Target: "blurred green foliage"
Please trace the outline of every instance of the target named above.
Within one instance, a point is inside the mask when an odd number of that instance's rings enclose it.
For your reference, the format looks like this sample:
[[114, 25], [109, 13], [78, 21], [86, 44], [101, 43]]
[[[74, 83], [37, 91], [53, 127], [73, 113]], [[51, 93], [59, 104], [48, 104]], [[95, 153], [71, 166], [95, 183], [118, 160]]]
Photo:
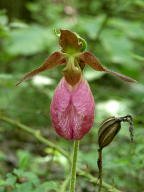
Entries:
[[[56, 142], [66, 150], [71, 151], [71, 142], [66, 141], [56, 135], [50, 121], [49, 108], [54, 89], [62, 76], [61, 70], [61, 66], [45, 72], [34, 78], [24, 83], [20, 87], [15, 87], [15, 83], [26, 73], [39, 66], [49, 54], [56, 50], [59, 50], [58, 41], [54, 33], [53, 29], [69, 29], [76, 32], [88, 41], [88, 50], [94, 53], [101, 61], [106, 66], [116, 71], [132, 77], [139, 82], [135, 84], [128, 84], [108, 74], [93, 71], [90, 67], [86, 67], [84, 75], [89, 82], [96, 102], [96, 108], [95, 123], [89, 134], [81, 141], [79, 157], [79, 167], [84, 168], [95, 176], [99, 175], [96, 163], [97, 157], [97, 131], [101, 121], [108, 116], [122, 116], [129, 113], [133, 115], [135, 127], [135, 142], [131, 145], [128, 136], [128, 132], [125, 126], [115, 140], [108, 148], [104, 150], [104, 180], [113, 186], [126, 192], [133, 192], [144, 191], [144, 145], [143, 132], [144, 121], [143, 117], [144, 107], [144, 57], [143, 53], [144, 47], [144, 4], [143, 0], [88, 0], [78, 1], [52, 0], [27, 0], [15, 1], [1, 0], [0, 5], [0, 113], [11, 118], [19, 120], [24, 123], [37, 130], [40, 129], [47, 139]], [[58, 187], [67, 177], [69, 168], [67, 163], [63, 156], [39, 143], [31, 136], [17, 129], [13, 126], [5, 122], [0, 121], [0, 192], [8, 191], [17, 192], [22, 192], [29, 191], [33, 192], [54, 191], [59, 191]], [[92, 192], [96, 190], [94, 185], [80, 177], [78, 180], [77, 191], [81, 191]]]

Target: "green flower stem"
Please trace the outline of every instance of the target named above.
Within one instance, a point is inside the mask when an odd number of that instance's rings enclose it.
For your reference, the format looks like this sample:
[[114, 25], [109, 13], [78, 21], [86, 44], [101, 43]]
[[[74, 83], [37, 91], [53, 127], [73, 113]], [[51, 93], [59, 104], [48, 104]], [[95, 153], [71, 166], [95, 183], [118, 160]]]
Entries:
[[74, 143], [73, 150], [73, 154], [72, 167], [71, 172], [70, 187], [70, 192], [75, 192], [76, 178], [76, 170], [77, 160], [77, 156], [79, 148], [79, 143], [80, 141], [79, 140], [75, 140]]

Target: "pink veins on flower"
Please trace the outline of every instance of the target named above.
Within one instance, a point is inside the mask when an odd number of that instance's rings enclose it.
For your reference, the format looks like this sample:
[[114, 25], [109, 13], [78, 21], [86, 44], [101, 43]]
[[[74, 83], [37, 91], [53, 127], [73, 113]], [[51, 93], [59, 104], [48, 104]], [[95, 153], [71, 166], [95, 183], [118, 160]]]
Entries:
[[74, 87], [70, 86], [65, 80], [64, 78], [63, 78], [58, 85], [56, 89], [52, 100], [51, 107], [51, 115], [52, 121], [57, 133], [66, 139], [71, 140], [78, 140], [82, 138], [89, 130], [92, 127], [94, 119], [94, 99], [88, 84], [85, 80], [82, 79], [79, 84]]

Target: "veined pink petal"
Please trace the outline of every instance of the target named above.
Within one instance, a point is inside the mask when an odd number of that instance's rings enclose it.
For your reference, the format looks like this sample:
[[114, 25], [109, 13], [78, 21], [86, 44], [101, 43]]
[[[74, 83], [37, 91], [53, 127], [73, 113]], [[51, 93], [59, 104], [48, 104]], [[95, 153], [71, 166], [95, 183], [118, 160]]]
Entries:
[[51, 107], [51, 118], [56, 131], [58, 134], [66, 139], [71, 140], [78, 140], [80, 139], [89, 131], [93, 124], [94, 120], [94, 105], [95, 107], [94, 99], [88, 84], [86, 80], [82, 79], [79, 84], [73, 87], [68, 84], [65, 80], [64, 78], [63, 78], [58, 85], [56, 89], [52, 100]]

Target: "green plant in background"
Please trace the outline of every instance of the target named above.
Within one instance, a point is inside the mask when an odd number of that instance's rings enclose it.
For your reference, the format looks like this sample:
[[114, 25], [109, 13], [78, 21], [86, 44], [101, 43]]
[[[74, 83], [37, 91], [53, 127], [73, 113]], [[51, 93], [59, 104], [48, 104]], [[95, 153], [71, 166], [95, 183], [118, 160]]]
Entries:
[[[32, 135], [40, 142], [50, 147], [55, 149], [58, 152], [67, 158], [71, 164], [71, 160], [69, 154], [57, 145], [49, 141], [41, 135], [41, 133], [36, 131], [25, 125], [21, 123], [4, 116], [0, 116], [0, 120], [4, 121], [10, 124], [15, 126], [20, 129]], [[18, 152], [19, 160], [19, 168], [18, 172], [23, 173], [19, 178], [21, 181], [21, 176], [23, 179], [23, 175], [25, 175], [25, 181], [24, 179], [25, 186], [29, 180], [29, 182], [30, 182], [34, 182], [32, 181], [27, 179], [27, 174], [29, 174], [22, 169], [24, 169], [28, 168], [28, 167], [33, 165], [30, 164], [29, 166], [29, 161], [30, 162], [32, 158], [29, 153], [25, 153], [25, 151], [20, 151]], [[17, 185], [13, 185], [16, 184], [16, 180], [14, 179], [13, 178], [13, 173], [9, 175], [8, 182], [1, 179], [1, 183], [2, 189], [1, 187], [2, 192], [8, 187], [8, 188], [13, 189], [14, 187], [14, 191]], [[98, 179], [92, 176], [92, 175], [85, 171], [80, 169], [78, 169], [77, 174], [86, 178], [92, 182], [93, 184], [97, 184], [98, 180]], [[60, 189], [61, 192], [65, 192], [70, 178], [68, 176], [67, 178], [63, 183]], [[121, 192], [112, 186], [104, 182], [102, 184], [105, 189], [109, 190], [113, 189], [116, 192]], [[74, 143], [74, 160], [77, 158], [78, 141], [76, 145]], [[74, 182], [75, 185], [75, 173], [76, 169], [73, 169], [72, 179]], [[52, 185], [50, 180], [50, 187], [55, 189], [56, 181], [54, 186]], [[39, 182], [37, 187], [37, 184], [34, 189], [39, 189]], [[76, 161], [74, 161], [74, 167], [76, 166]], [[69, 185], [73, 187], [75, 186], [73, 185]], [[18, 184], [21, 185], [21, 182]], [[49, 188], [45, 188], [48, 189], [50, 189]], [[74, 177], [74, 181], [73, 179]], [[10, 183], [9, 181], [10, 179]], [[48, 186], [49, 187], [49, 183]]]
[[52, 191], [58, 191], [58, 185], [54, 182], [48, 182], [40, 183], [40, 181], [36, 174], [35, 174], [31, 172], [26, 172], [20, 169], [14, 169], [12, 172], [7, 174], [5, 180], [1, 180], [0, 185], [1, 186], [0, 189], [1, 192], [5, 191], [20, 192], [24, 192], [28, 191], [33, 192]]
[[[0, 9], [6, 9], [0, 13], [0, 35], [1, 39], [0, 66], [0, 113], [12, 121], [0, 121], [0, 139], [1, 143], [0, 152], [0, 179], [5, 180], [6, 174], [19, 166], [17, 154], [18, 150], [28, 151], [31, 156], [33, 165], [25, 167], [24, 171], [30, 171], [37, 175], [41, 183], [48, 181], [55, 181], [59, 186], [64, 184], [68, 174], [69, 170], [68, 164], [66, 159], [71, 155], [62, 156], [63, 152], [69, 151], [72, 143], [58, 138], [51, 128], [49, 113], [49, 108], [54, 90], [61, 77], [62, 66], [55, 68], [55, 70], [46, 71], [41, 75], [36, 76], [30, 81], [26, 82], [17, 89], [14, 89], [14, 84], [24, 73], [38, 67], [41, 62], [52, 52], [58, 49], [53, 32], [53, 28], [63, 28], [78, 32], [88, 41], [88, 49], [100, 58], [103, 64], [109, 68], [137, 79], [139, 83], [135, 84], [123, 84], [117, 79], [105, 73], [96, 72], [87, 66], [84, 70], [84, 75], [91, 87], [94, 97], [97, 102], [96, 107], [96, 116], [93, 129], [84, 139], [80, 146], [78, 165], [77, 173], [79, 176], [77, 180], [77, 190], [93, 192], [97, 183], [96, 177], [98, 174], [96, 167], [96, 162], [97, 156], [96, 152], [97, 148], [95, 137], [97, 131], [98, 123], [110, 115], [121, 116], [131, 113], [134, 117], [136, 143], [131, 150], [128, 144], [126, 129], [122, 129], [116, 141], [115, 139], [111, 148], [104, 149], [105, 159], [104, 157], [105, 180], [115, 187], [127, 192], [143, 191], [143, 167], [144, 163], [143, 150], [143, 128], [144, 124], [142, 115], [144, 99], [143, 76], [143, 4], [143, 0], [126, 1], [121, 0], [118, 2], [114, 0], [102, 1], [62, 1], [36, 0], [29, 2], [29, 0], [15, 1], [15, 4], [11, 4], [6, 0], [0, 0]], [[28, 130], [22, 129], [18, 126], [19, 118], [23, 124], [33, 128], [33, 132], [24, 133]], [[48, 142], [52, 140], [59, 146], [63, 147], [62, 154], [54, 145]], [[115, 190], [103, 181], [104, 190]], [[123, 143], [124, 147], [117, 149]], [[40, 129], [41, 131], [40, 137], [38, 133]], [[45, 135], [45, 141], [41, 136]], [[114, 175], [114, 179], [111, 175], [112, 171]]]

